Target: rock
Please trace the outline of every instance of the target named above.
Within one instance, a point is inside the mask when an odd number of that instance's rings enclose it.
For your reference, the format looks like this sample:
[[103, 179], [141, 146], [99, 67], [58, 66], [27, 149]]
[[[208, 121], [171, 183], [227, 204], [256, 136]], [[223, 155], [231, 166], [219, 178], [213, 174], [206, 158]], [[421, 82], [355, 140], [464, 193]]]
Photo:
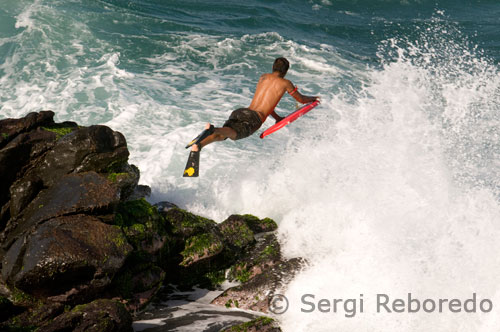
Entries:
[[223, 248], [223, 244], [219, 236], [213, 233], [202, 233], [204, 234], [195, 235], [187, 239], [184, 250], [181, 253], [183, 259], [180, 265], [184, 267], [189, 267], [195, 265], [202, 265], [200, 264], [210, 265], [210, 263], [216, 256], [222, 252]]
[[158, 211], [163, 214], [164, 213], [173, 208], [178, 208], [178, 206], [173, 203], [167, 201], [164, 201], [156, 203], [153, 206], [157, 207]]
[[121, 268], [127, 256], [132, 249], [119, 227], [104, 224], [94, 217], [80, 214], [51, 219], [37, 227], [35, 231], [24, 235], [15, 242], [4, 257], [2, 268], [2, 275], [8, 284], [37, 297], [45, 297], [51, 301], [69, 303], [76, 303], [96, 295], [108, 285], [116, 272]]
[[11, 221], [0, 237], [4, 249], [7, 250], [10, 246], [20, 235], [36, 226], [38, 224], [51, 218], [65, 215], [81, 213], [92, 213], [96, 211], [105, 212], [118, 203], [119, 199], [119, 189], [102, 176], [94, 172], [87, 172], [85, 173], [65, 175], [50, 188], [43, 191], [24, 209], [22, 215], [19, 219]]
[[[115, 168], [112, 172], [108, 173], [107, 179], [116, 184], [116, 186], [120, 188], [120, 196], [122, 200], [129, 200], [129, 198], [134, 192], [137, 186], [140, 176], [140, 172], [138, 168], [134, 165], [130, 165], [127, 163], [120, 165], [118, 169]], [[136, 198], [138, 199], [142, 197]]]
[[4, 323], [0, 325], [0, 331], [3, 328], [9, 331], [31, 331], [35, 329], [39, 326], [63, 313], [64, 309], [64, 305], [57, 303], [37, 303], [31, 308], [25, 309], [24, 311], [16, 313], [9, 320]]
[[222, 235], [224, 243], [228, 249], [227, 256], [235, 260], [238, 255], [242, 253], [244, 249], [255, 242], [254, 234], [245, 222], [245, 221], [240, 218], [229, 217], [229, 218], [217, 225], [217, 229], [219, 230]]
[[221, 332], [282, 332], [281, 328], [279, 327], [274, 319], [267, 317], [259, 317], [248, 322], [243, 323], [231, 326], [231, 327], [223, 329]]
[[121, 133], [116, 132], [105, 126], [92, 126], [84, 128], [80, 128], [66, 135], [57, 141], [55, 145], [44, 157], [34, 172], [43, 182], [45, 187], [49, 187], [55, 183], [61, 176], [72, 172], [76, 173], [90, 171], [94, 171], [100, 173], [106, 173], [119, 165], [126, 163], [129, 153], [127, 148], [125, 139]]
[[27, 133], [23, 133], [17, 136], [2, 149], [0, 151], [0, 174], [2, 174], [2, 185], [0, 188], [0, 205], [4, 204], [8, 201], [10, 193], [9, 192], [10, 187], [16, 180], [19, 176], [23, 174], [30, 165], [41, 155], [55, 145], [56, 136], [52, 133], [39, 130]]
[[228, 274], [228, 279], [238, 281], [244, 283], [248, 281], [257, 275], [268, 269], [273, 265], [280, 262], [282, 259], [280, 250], [280, 246], [275, 234], [268, 234], [258, 238], [257, 244], [246, 251], [238, 261], [238, 262], [231, 267]]
[[[12, 201], [9, 207], [10, 213], [10, 218], [15, 218], [20, 212], [38, 193], [41, 189], [50, 187], [66, 174], [90, 171], [116, 174], [116, 169], [120, 170], [121, 177], [117, 184], [123, 195], [130, 195], [139, 178], [139, 170], [126, 163], [129, 155], [123, 135], [104, 126], [78, 127], [75, 123], [66, 122], [62, 124], [52, 124], [47, 127], [42, 127], [30, 132], [19, 135], [0, 151], [0, 168], [6, 179], [4, 186], [0, 187], [0, 206], [6, 205], [11, 195]], [[3, 213], [0, 220], [6, 222], [7, 216]]]
[[210, 303], [229, 307], [227, 308], [236, 307], [242, 309], [252, 310], [267, 313], [269, 309], [269, 302], [273, 295], [281, 293], [282, 291], [304, 265], [305, 261], [300, 258], [295, 258], [283, 261], [275, 264], [255, 276], [247, 282], [239, 286], [229, 288]]
[[234, 221], [238, 220], [247, 224], [248, 227], [256, 234], [267, 232], [275, 231], [278, 227], [275, 221], [269, 218], [260, 219], [255, 216], [248, 214], [243, 215], [232, 215], [225, 221]]
[[162, 212], [162, 215], [165, 219], [171, 226], [171, 230], [174, 235], [182, 239], [186, 239], [194, 235], [210, 232], [217, 224], [212, 220], [199, 216], [193, 214], [184, 210], [177, 208], [171, 208], [165, 212]]
[[[169, 239], [167, 235], [167, 227], [164, 220], [161, 216], [156, 208], [150, 204], [144, 199], [123, 202], [118, 205], [113, 223], [119, 226], [124, 232], [129, 242], [134, 246], [135, 250], [143, 251], [154, 256], [158, 256], [164, 249], [168, 250], [168, 245]], [[157, 261], [160, 257], [153, 257], [153, 261]]]
[[152, 264], [146, 264], [140, 260], [129, 260], [126, 267], [117, 275], [113, 281], [115, 292], [119, 297], [124, 299], [125, 306], [129, 312], [136, 312], [146, 306], [153, 298], [159, 290], [165, 277], [165, 272], [160, 268]]
[[11, 301], [10, 302], [7, 298], [0, 295], [0, 322], [2, 322], [4, 321], [12, 315], [12, 312], [14, 307]]
[[132, 317], [126, 310], [124, 305], [117, 301], [112, 300], [100, 299], [87, 304], [77, 306], [70, 311], [63, 314], [57, 317], [52, 321], [45, 324], [36, 331], [41, 332], [56, 332], [71, 331], [78, 332], [82, 331], [89, 332], [132, 332]]
[[11, 119], [11, 118], [0, 120], [0, 149], [4, 146], [15, 137], [20, 133], [27, 132], [37, 127], [44, 125], [48, 125], [53, 124], [53, 120], [54, 112], [50, 111], [42, 111], [38, 113], [33, 112], [28, 114], [23, 118], [17, 119]]
[[134, 189], [132, 193], [126, 200], [137, 200], [143, 198], [150, 197], [151, 195], [151, 189], [149, 186], [145, 185], [137, 185]]
[[256, 245], [246, 250], [237, 263], [232, 266], [228, 274], [229, 279], [235, 279], [241, 282], [241, 285], [227, 289], [226, 291], [212, 301], [213, 304], [223, 305], [227, 307], [235, 307], [263, 312], [268, 312], [269, 299], [275, 294], [282, 291], [304, 265], [306, 261], [301, 258], [295, 258], [288, 260], [283, 259], [280, 249], [279, 243], [274, 233], [270, 233], [259, 237]]

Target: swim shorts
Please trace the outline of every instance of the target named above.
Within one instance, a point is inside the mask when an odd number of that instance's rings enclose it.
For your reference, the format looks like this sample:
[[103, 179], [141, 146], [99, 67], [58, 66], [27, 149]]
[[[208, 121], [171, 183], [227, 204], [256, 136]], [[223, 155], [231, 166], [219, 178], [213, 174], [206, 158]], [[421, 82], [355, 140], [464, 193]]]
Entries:
[[261, 127], [262, 122], [257, 112], [246, 108], [241, 108], [232, 112], [228, 120], [224, 123], [223, 127], [227, 127], [231, 128], [236, 131], [237, 135], [236, 140], [242, 139], [247, 137], [251, 135]]

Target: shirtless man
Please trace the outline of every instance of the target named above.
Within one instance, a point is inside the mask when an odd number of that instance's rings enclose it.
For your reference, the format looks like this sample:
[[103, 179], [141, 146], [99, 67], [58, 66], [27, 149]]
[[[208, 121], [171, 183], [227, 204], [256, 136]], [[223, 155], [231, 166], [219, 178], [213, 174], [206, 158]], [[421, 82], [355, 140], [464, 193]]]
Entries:
[[193, 152], [197, 152], [203, 147], [213, 142], [228, 139], [237, 140], [248, 137], [258, 130], [270, 114], [277, 122], [284, 118], [277, 114], [274, 110], [280, 100], [286, 91], [299, 102], [303, 104], [315, 101], [319, 97], [306, 96], [297, 91], [297, 88], [289, 80], [284, 79], [289, 67], [289, 63], [287, 59], [283, 58], [278, 58], [274, 61], [272, 73], [263, 74], [260, 78], [252, 102], [248, 108], [241, 108], [233, 111], [229, 118], [224, 124], [222, 128], [215, 128], [213, 125], [207, 124], [204, 132], [190, 143], [186, 148], [191, 146]]

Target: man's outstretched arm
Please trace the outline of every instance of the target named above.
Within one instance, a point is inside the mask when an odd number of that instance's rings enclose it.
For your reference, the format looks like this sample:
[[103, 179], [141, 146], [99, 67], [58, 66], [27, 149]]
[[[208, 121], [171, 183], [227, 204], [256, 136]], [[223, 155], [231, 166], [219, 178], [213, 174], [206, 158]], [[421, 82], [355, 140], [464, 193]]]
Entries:
[[298, 87], [294, 87], [292, 83], [289, 80], [286, 88], [288, 93], [298, 102], [303, 104], [312, 102], [317, 100], [320, 98], [317, 96], [309, 96], [303, 95], [298, 91]]

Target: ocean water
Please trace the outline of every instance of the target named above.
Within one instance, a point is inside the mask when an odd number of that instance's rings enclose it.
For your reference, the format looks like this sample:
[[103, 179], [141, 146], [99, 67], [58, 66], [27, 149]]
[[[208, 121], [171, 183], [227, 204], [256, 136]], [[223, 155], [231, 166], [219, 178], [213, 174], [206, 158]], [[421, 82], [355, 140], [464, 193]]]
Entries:
[[[297, 276], [285, 293], [289, 301], [289, 311], [277, 317], [286, 331], [500, 331], [500, 108], [500, 3], [495, 0], [358, 0], [231, 1], [89, 0], [2, 0], [0, 8], [0, 118], [23, 116], [30, 111], [54, 110], [57, 121], [72, 120], [84, 125], [104, 124], [125, 134], [131, 153], [130, 160], [141, 169], [141, 182], [152, 187], [151, 201], [167, 200], [220, 222], [232, 213], [247, 213], [273, 218], [280, 224], [279, 236], [286, 255], [307, 257], [311, 265]], [[292, 125], [262, 140], [256, 135], [244, 140], [213, 144], [202, 150], [200, 178], [181, 178], [188, 154], [184, 147], [209, 121], [220, 126], [234, 109], [249, 106], [258, 76], [271, 69], [273, 59], [285, 55], [292, 65], [287, 76], [304, 94], [321, 95], [322, 104]], [[376, 293], [406, 300], [408, 292], [418, 299], [468, 299], [476, 292], [478, 300], [489, 299], [494, 306], [489, 313], [444, 312], [392, 313], [376, 311]], [[300, 300], [305, 293], [333, 303], [333, 299], [364, 299], [364, 311], [347, 318], [346, 307], [306, 313], [300, 309], [311, 309]], [[282, 116], [295, 108], [293, 99], [286, 95], [276, 110]], [[274, 123], [270, 118], [262, 128]]]

